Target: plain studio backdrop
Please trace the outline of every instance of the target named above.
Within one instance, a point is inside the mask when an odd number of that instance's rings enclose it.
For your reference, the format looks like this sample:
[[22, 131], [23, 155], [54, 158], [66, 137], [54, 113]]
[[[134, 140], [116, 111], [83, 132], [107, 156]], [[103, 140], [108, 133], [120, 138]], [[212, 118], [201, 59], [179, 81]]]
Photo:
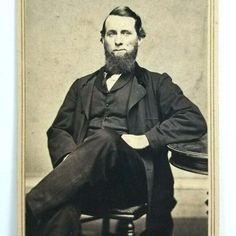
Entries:
[[[162, 73], [167, 72], [182, 89], [185, 95], [198, 105], [206, 119], [208, 118], [207, 110], [208, 72], [208, 4], [207, 0], [180, 0], [126, 1], [95, 0], [91, 1], [73, 0], [68, 1], [62, 0], [54, 0], [46, 1], [42, 0], [32, 1], [26, 0], [25, 5], [25, 115], [25, 167], [26, 185], [29, 189], [52, 169], [47, 146], [46, 132], [53, 121], [59, 109], [70, 86], [76, 79], [93, 72], [104, 65], [104, 53], [103, 46], [100, 42], [100, 32], [104, 20], [111, 10], [117, 6], [126, 5], [140, 15], [147, 35], [140, 46], [137, 60], [140, 65], [150, 70]], [[179, 203], [173, 212], [175, 217], [207, 217], [205, 204], [208, 181], [207, 177], [180, 170], [172, 167], [175, 179], [176, 197]]]

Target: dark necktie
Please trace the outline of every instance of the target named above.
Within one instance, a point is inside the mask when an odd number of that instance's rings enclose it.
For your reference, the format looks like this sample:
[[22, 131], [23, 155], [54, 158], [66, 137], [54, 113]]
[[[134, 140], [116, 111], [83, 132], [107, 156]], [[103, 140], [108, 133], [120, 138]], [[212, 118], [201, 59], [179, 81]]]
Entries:
[[106, 88], [107, 88], [106, 81], [107, 83], [107, 80], [113, 75], [111, 73], [107, 73], [103, 80], [102, 81], [102, 86]]

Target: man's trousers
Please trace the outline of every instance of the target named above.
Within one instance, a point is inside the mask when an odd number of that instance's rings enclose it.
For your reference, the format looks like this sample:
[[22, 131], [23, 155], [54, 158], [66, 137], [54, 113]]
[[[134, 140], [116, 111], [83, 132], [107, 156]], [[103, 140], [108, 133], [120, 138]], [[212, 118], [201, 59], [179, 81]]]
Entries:
[[[77, 236], [79, 231], [79, 224], [75, 224], [79, 221], [80, 210], [88, 208], [94, 208], [101, 212], [111, 207], [126, 207], [142, 203], [147, 201], [147, 191], [145, 170], [142, 159], [142, 154], [150, 150], [144, 149], [139, 151], [135, 150], [125, 143], [117, 133], [109, 129], [101, 129], [85, 139], [72, 153], [53, 170], [37, 185], [27, 194], [26, 199], [27, 206], [31, 211], [34, 217], [41, 220], [41, 224], [38, 229], [38, 235], [43, 236], [51, 236], [58, 235], [62, 236], [75, 235]], [[170, 212], [167, 212], [168, 217], [170, 218]], [[167, 223], [172, 221], [168, 218]], [[172, 227], [169, 223], [168, 227]]]

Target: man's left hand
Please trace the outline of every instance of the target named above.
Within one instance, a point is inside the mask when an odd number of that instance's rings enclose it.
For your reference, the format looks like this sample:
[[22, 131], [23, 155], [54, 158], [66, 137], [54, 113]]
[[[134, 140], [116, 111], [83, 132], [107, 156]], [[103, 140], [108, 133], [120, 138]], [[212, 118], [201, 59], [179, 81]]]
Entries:
[[144, 135], [139, 135], [127, 134], [123, 134], [121, 137], [128, 145], [135, 149], [143, 149], [147, 147], [148, 145], [149, 147], [149, 142], [146, 136]]

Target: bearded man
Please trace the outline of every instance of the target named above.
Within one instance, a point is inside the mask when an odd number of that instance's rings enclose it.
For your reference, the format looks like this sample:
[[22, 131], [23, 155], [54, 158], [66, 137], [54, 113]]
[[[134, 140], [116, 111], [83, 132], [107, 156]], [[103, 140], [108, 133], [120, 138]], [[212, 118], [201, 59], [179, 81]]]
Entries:
[[188, 99], [184, 96], [181, 90], [166, 73], [161, 74], [148, 71], [137, 64], [136, 59], [138, 48], [145, 36], [140, 17], [128, 7], [116, 7], [105, 20], [101, 32], [101, 41], [104, 45], [106, 64], [97, 71], [75, 81], [71, 87], [52, 125], [47, 132], [48, 138], [48, 147], [54, 169], [37, 185], [26, 196], [26, 235], [55, 235], [66, 236], [79, 234], [80, 230], [78, 221], [81, 209], [88, 207], [102, 211], [114, 207], [127, 207], [146, 202], [148, 203], [148, 213], [146, 229], [143, 235], [156, 236], [171, 236], [173, 228], [173, 222], [171, 216], [171, 212], [176, 203], [173, 194], [173, 178], [167, 156], [166, 144], [199, 139], [206, 131], [206, 123], [198, 108]]

